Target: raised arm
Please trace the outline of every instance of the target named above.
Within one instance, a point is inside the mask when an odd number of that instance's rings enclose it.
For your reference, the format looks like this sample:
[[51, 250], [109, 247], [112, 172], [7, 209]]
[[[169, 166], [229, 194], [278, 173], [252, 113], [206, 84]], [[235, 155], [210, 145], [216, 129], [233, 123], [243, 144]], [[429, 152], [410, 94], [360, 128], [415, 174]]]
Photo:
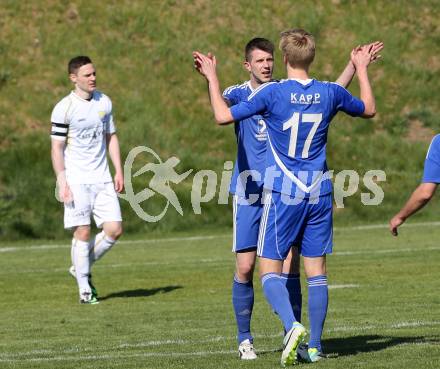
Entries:
[[[350, 57], [349, 61], [341, 74], [335, 82], [346, 89], [350, 84], [356, 72], [356, 69]], [[375, 41], [375, 42], [357, 47], [352, 50], [352, 52], [356, 50], [360, 50], [366, 48], [368, 49], [371, 55], [371, 62], [375, 62], [377, 60], [381, 58], [380, 52], [384, 47], [383, 42], [379, 41]]]
[[218, 78], [216, 72], [216, 61], [215, 56], [209, 57], [199, 52], [193, 52], [194, 64], [197, 71], [207, 79], [210, 101], [217, 125], [228, 124], [234, 121], [230, 110], [221, 93]]
[[353, 63], [350, 58], [350, 60], [346, 66], [341, 74], [335, 82], [336, 83], [345, 88], [347, 88], [350, 84], [355, 74], [356, 70]]
[[352, 60], [354, 65], [356, 69], [356, 73], [359, 81], [360, 89], [360, 99], [364, 102], [365, 108], [364, 112], [362, 117], [367, 118], [372, 118], [376, 113], [375, 100], [373, 92], [369, 81], [367, 68], [371, 61], [371, 54], [368, 49], [363, 49], [359, 50], [353, 50], [351, 54]]
[[399, 235], [397, 230], [400, 225], [404, 223], [406, 219], [426, 205], [433, 196], [435, 192], [437, 187], [437, 183], [423, 183], [418, 186], [402, 209], [390, 220], [389, 226], [390, 232], [395, 236]]

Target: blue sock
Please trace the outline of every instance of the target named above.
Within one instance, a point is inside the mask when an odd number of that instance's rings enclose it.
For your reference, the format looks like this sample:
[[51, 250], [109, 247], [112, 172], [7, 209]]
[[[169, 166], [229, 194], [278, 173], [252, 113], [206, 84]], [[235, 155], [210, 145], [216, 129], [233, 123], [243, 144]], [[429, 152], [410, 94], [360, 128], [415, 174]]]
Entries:
[[308, 304], [310, 327], [310, 333], [309, 348], [316, 348], [321, 352], [321, 338], [328, 307], [328, 294], [327, 275], [320, 275], [307, 279], [308, 287]]
[[282, 273], [281, 276], [282, 281], [284, 282], [289, 294], [289, 298], [295, 317], [298, 322], [301, 322], [302, 308], [302, 298], [301, 289], [300, 274], [288, 274]]
[[238, 333], [237, 339], [239, 344], [240, 343], [248, 338], [252, 343], [253, 338], [250, 332], [250, 324], [251, 318], [254, 302], [254, 292], [253, 285], [252, 281], [244, 282], [240, 282], [235, 275], [234, 278], [232, 292], [232, 301], [237, 325]]
[[282, 322], [285, 330], [288, 331], [291, 329], [293, 324], [296, 320], [289, 299], [288, 291], [287, 290], [279, 275], [275, 273], [267, 273], [262, 276], [261, 279], [263, 289], [266, 299], [269, 303], [274, 311], [278, 315]]

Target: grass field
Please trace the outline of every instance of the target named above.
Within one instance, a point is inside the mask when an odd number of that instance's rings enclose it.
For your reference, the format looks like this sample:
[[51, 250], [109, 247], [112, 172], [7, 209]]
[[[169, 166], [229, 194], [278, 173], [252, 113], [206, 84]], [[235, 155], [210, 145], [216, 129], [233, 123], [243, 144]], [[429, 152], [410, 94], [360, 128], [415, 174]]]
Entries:
[[[230, 291], [233, 268], [233, 255], [230, 251], [230, 230], [225, 229], [213, 234], [172, 234], [162, 239], [149, 239], [147, 234], [135, 240], [125, 239], [94, 267], [94, 279], [101, 295], [101, 304], [92, 306], [79, 306], [74, 280], [67, 273], [70, 255], [68, 243], [0, 243], [0, 283], [2, 294], [0, 302], [0, 368], [7, 368], [277, 368], [280, 356], [281, 326], [263, 298], [260, 285], [256, 280], [256, 302], [253, 319], [253, 330], [259, 358], [256, 362], [239, 362], [236, 351], [235, 327], [230, 300]], [[324, 349], [332, 358], [312, 365], [323, 368], [437, 368], [440, 361], [440, 302], [438, 277], [440, 263], [439, 224], [413, 223], [403, 228], [398, 239], [392, 238], [384, 226], [336, 228], [335, 233], [335, 254], [329, 258], [330, 307], [324, 335]], [[303, 319], [307, 325], [307, 313], [303, 313]]]

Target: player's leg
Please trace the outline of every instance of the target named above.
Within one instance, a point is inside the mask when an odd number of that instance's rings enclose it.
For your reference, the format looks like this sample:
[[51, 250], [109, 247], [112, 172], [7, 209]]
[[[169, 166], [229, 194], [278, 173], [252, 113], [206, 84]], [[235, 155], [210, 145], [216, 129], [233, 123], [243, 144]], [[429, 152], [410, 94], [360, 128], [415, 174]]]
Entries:
[[232, 301], [237, 327], [237, 338], [239, 346], [238, 349], [240, 358], [246, 360], [257, 359], [253, 346], [253, 338], [251, 332], [251, 320], [254, 303], [253, 275], [255, 267], [257, 242], [258, 240], [258, 231], [262, 208], [260, 204], [249, 205], [245, 199], [233, 196], [233, 250], [236, 254], [236, 266], [232, 288]]
[[111, 249], [122, 234], [122, 220], [119, 202], [117, 196], [113, 183], [107, 183], [94, 186], [94, 191], [96, 195], [93, 206], [93, 213], [96, 224], [98, 228], [103, 228], [103, 230], [95, 236], [90, 253], [90, 260], [92, 265], [101, 258]]
[[253, 337], [251, 333], [251, 320], [254, 303], [253, 274], [255, 266], [256, 250], [250, 250], [252, 251], [236, 252], [236, 267], [232, 289], [232, 301], [237, 327], [237, 339], [239, 346], [239, 355], [241, 359], [247, 360], [251, 360], [257, 357], [254, 351], [253, 344]]
[[[92, 238], [90, 242], [90, 254], [89, 252], [90, 264], [91, 266], [98, 260], [108, 251], [111, 249], [122, 234], [122, 222], [104, 222], [102, 225], [103, 230]], [[71, 273], [75, 273], [75, 269], [70, 268]]]
[[283, 260], [287, 257], [291, 245], [296, 239], [301, 232], [303, 219], [304, 208], [304, 204], [294, 205], [286, 205], [281, 199], [282, 194], [275, 193], [265, 193], [263, 214], [262, 216], [259, 236], [257, 254], [260, 258], [260, 276], [265, 297], [282, 322], [286, 333], [283, 342], [284, 346], [281, 358], [281, 362], [282, 366], [294, 364], [296, 360], [298, 346], [303, 341], [306, 334], [305, 329], [296, 319], [291, 305], [287, 289], [281, 278]]
[[97, 303], [92, 297], [91, 290], [88, 280], [90, 273], [89, 250], [90, 252], [90, 227], [91, 205], [87, 189], [85, 185], [70, 185], [73, 196], [73, 203], [65, 205], [64, 220], [64, 224], [65, 228], [74, 230], [73, 236], [71, 253], [72, 261], [75, 270], [74, 275], [77, 281], [80, 295], [80, 302], [87, 303]]
[[318, 203], [310, 206], [308, 223], [305, 229], [302, 243], [301, 252], [303, 256], [304, 268], [307, 277], [308, 293], [308, 310], [310, 325], [310, 337], [308, 349], [308, 355], [304, 361], [316, 361], [320, 359], [322, 350], [321, 343], [321, 338], [328, 308], [328, 291], [326, 261], [326, 254], [332, 253], [332, 200], [331, 195], [321, 196]]
[[281, 278], [282, 260], [275, 260], [263, 257], [259, 257], [259, 270], [264, 294], [267, 300], [282, 322], [285, 330], [286, 331], [290, 330], [294, 322], [297, 321], [294, 315], [292, 307], [290, 303], [288, 292], [284, 283]]
[[101, 258], [111, 249], [122, 234], [122, 222], [104, 222], [102, 225], [103, 230], [95, 236], [90, 252], [90, 263], [93, 264]]
[[90, 225], [83, 225], [75, 228], [73, 236], [72, 247], [73, 264], [75, 269], [75, 274], [80, 292], [80, 296], [92, 292], [88, 281], [90, 273], [89, 251], [90, 251]]
[[285, 335], [283, 341], [283, 351], [281, 357], [281, 363], [283, 366], [292, 365], [297, 361], [297, 350], [300, 344], [304, 339], [306, 335], [306, 330], [296, 319], [289, 299], [289, 295], [286, 287], [281, 278], [282, 264], [282, 260], [276, 260], [260, 257], [259, 261], [260, 265], [260, 275], [264, 294], [267, 300], [282, 322], [284, 327]]
[[301, 322], [302, 308], [302, 295], [301, 291], [300, 270], [300, 257], [298, 247], [292, 246], [287, 257], [284, 261], [281, 275], [282, 279], [285, 284], [289, 294], [289, 299], [293, 309], [294, 314], [298, 322]]
[[[92, 298], [92, 301], [97, 301], [98, 293], [92, 281], [91, 266], [109, 250], [115, 243], [122, 233], [121, 214], [118, 199], [112, 183], [105, 183], [107, 184], [87, 185], [87, 191], [86, 191], [89, 207], [89, 212], [88, 221], [90, 225], [90, 216], [93, 211], [95, 222], [99, 228], [104, 228], [104, 230], [91, 239], [88, 245], [88, 283]], [[69, 270], [72, 275], [78, 275], [78, 273], [72, 252], [72, 265]], [[90, 228], [89, 230], [89, 240], [90, 238]]]
[[326, 260], [325, 255], [321, 257], [304, 257], [304, 267], [307, 278], [308, 292], [308, 312], [310, 324], [310, 337], [308, 349], [316, 354], [322, 353], [321, 338], [326, 317], [328, 308], [328, 289], [326, 267]]

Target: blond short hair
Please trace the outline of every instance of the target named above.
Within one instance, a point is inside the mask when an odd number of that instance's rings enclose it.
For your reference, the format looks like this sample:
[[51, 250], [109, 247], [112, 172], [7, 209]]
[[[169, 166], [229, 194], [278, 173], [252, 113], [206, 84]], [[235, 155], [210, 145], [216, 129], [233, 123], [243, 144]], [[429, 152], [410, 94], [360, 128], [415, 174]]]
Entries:
[[281, 37], [279, 47], [291, 67], [298, 67], [307, 69], [313, 61], [315, 56], [315, 43], [313, 35], [303, 29], [291, 29], [281, 33]]

